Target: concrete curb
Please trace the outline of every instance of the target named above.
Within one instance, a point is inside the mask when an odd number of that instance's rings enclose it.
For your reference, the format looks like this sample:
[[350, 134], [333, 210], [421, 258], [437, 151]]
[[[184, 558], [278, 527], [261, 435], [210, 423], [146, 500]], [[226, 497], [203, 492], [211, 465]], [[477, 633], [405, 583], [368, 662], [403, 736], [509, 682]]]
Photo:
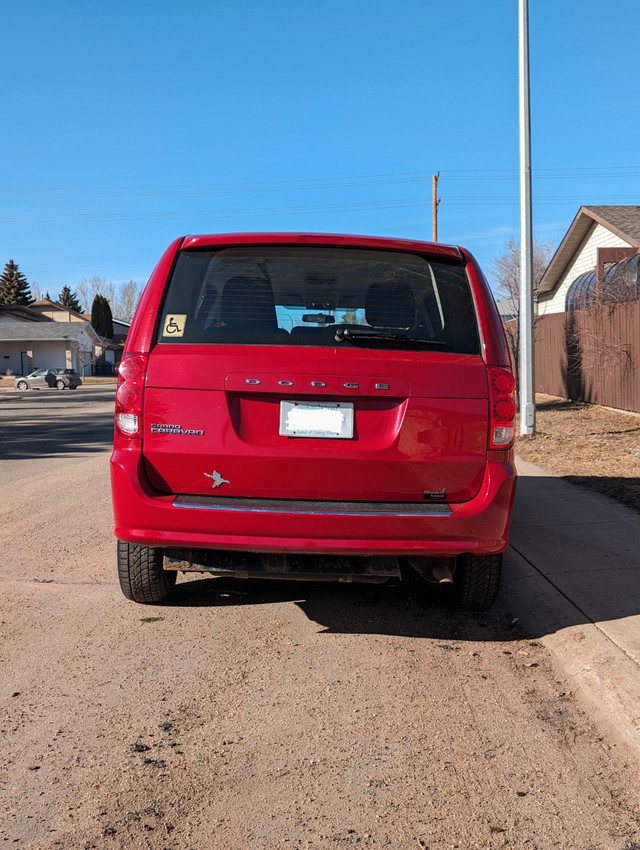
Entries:
[[567, 689], [586, 705], [587, 710], [595, 713], [640, 756], [640, 672], [636, 663], [627, 656], [623, 648], [614, 644], [597, 623], [589, 622], [578, 608], [539, 573], [532, 573], [530, 564], [511, 548], [505, 556], [505, 578], [502, 594], [503, 602], [526, 631], [536, 636], [553, 655], [566, 676]]

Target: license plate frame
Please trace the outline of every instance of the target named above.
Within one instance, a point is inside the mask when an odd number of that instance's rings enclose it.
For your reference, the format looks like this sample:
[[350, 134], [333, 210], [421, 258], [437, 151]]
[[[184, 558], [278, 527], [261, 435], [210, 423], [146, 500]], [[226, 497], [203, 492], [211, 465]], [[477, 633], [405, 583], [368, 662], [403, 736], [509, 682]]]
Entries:
[[280, 409], [279, 432], [280, 436], [303, 438], [326, 439], [353, 439], [354, 427], [354, 402], [314, 402], [298, 400], [281, 400]]

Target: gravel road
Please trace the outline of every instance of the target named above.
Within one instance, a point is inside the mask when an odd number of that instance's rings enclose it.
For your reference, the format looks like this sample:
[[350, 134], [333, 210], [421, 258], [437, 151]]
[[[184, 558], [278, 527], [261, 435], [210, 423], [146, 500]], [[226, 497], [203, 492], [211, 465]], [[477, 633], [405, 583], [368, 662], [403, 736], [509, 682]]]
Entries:
[[141, 848], [157, 850], [270, 850], [274, 848], [510, 848], [598, 850], [640, 850], [639, 770], [628, 752], [582, 712], [543, 645], [521, 633], [502, 606], [482, 615], [459, 614], [413, 587], [242, 582], [200, 577], [180, 578], [172, 605], [157, 607], [126, 602], [117, 585], [108, 482], [110, 423], [113, 391], [86, 387], [74, 393], [4, 394], [0, 399], [0, 489], [3, 514], [0, 635], [0, 839], [5, 847], [71, 850]]

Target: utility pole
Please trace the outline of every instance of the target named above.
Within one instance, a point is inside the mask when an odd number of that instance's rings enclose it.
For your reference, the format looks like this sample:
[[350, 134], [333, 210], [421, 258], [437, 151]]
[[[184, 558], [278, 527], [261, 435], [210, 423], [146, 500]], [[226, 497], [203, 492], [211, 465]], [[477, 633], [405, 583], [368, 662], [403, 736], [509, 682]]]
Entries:
[[529, 80], [529, 55], [528, 0], [519, 0], [519, 138], [520, 160], [520, 298], [519, 302], [520, 402], [520, 435], [529, 435], [535, 433], [534, 360], [533, 331], [533, 255], [531, 177], [530, 91]]
[[437, 195], [437, 186], [440, 172], [432, 176], [432, 223], [433, 242], [438, 242], [438, 222], [437, 218], [438, 214], [438, 208], [441, 199]]

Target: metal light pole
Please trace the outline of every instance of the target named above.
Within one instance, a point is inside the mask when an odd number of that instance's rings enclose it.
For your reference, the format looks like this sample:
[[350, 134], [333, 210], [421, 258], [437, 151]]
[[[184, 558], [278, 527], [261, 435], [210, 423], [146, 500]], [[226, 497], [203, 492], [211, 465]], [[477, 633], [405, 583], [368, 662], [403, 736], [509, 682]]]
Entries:
[[520, 435], [527, 435], [535, 432], [534, 363], [533, 336], [533, 242], [532, 231], [530, 110], [528, 0], [519, 0], [519, 118], [520, 178], [520, 299], [519, 303], [520, 403]]

